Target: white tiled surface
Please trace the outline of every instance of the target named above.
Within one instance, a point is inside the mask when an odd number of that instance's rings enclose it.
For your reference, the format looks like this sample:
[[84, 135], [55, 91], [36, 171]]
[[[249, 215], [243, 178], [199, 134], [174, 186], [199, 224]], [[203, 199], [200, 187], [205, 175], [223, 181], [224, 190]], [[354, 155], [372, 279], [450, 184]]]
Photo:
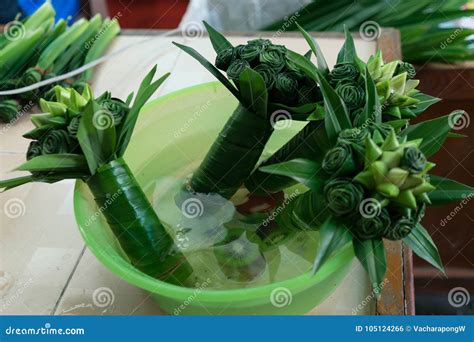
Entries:
[[[145, 292], [124, 282], [101, 265], [87, 249], [78, 232], [73, 215], [73, 181], [65, 181], [54, 185], [38, 184], [27, 185], [2, 194], [0, 198], [0, 253], [0, 314], [10, 314], [119, 315], [161, 315], [160, 310]], [[171, 71], [172, 75], [156, 95], [161, 95], [192, 85], [214, 80], [212, 76], [190, 57], [170, 44], [173, 39], [183, 43], [183, 38], [177, 35], [174, 39], [155, 37], [100, 66], [93, 81], [93, 88], [97, 95], [108, 89], [117, 97], [125, 97], [139, 86], [141, 80], [154, 64], [158, 64], [159, 73]], [[341, 286], [325, 301], [313, 310], [310, 314], [350, 314], [369, 294], [367, 279], [359, 264], [354, 261], [354, 266]], [[29, 142], [20, 136], [32, 127], [26, 114], [12, 126], [0, 126], [0, 180], [20, 174], [10, 171], [24, 161], [24, 154]], [[330, 65], [335, 64], [337, 53], [344, 41], [336, 39], [320, 39], [319, 43]], [[197, 38], [186, 41], [211, 61], [215, 56], [207, 38]], [[302, 54], [309, 49], [302, 38], [272, 38], [275, 43], [283, 44]], [[375, 42], [355, 41], [361, 59], [367, 59], [375, 50]], [[110, 50], [116, 51], [129, 44], [148, 38], [137, 36], [120, 36]], [[105, 290], [111, 297], [110, 305], [104, 306], [91, 300], [93, 292]], [[359, 314], [374, 313], [373, 303], [363, 307]], [[247, 38], [236, 37], [229, 39], [236, 44], [245, 42]]]

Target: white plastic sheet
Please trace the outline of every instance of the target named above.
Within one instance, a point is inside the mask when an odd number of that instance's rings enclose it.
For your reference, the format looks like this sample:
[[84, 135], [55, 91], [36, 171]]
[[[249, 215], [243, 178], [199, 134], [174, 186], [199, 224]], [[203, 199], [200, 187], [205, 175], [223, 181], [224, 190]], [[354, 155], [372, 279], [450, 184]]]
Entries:
[[199, 22], [205, 20], [218, 30], [223, 31], [239, 31], [241, 32], [258, 30], [267, 25], [290, 14], [308, 4], [312, 0], [191, 0], [187, 11], [181, 22], [181, 27], [193, 22]]

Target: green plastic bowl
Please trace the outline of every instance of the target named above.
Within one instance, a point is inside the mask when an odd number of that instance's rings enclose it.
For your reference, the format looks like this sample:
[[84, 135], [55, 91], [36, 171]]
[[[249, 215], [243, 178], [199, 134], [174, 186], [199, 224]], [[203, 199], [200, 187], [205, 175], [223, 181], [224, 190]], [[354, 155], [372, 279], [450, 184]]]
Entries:
[[[141, 272], [130, 265], [106, 223], [102, 218], [90, 220], [98, 211], [89, 189], [82, 181], [77, 181], [74, 196], [75, 215], [82, 235], [88, 247], [103, 264], [124, 280], [151, 293], [161, 309], [171, 314], [215, 315], [245, 315], [305, 314], [318, 305], [338, 287], [347, 273], [353, 258], [353, 251], [350, 245], [329, 259], [316, 275], [306, 274], [273, 284], [242, 289], [222, 290], [214, 290], [203, 288], [187, 288], [169, 284], [155, 279]], [[148, 104], [141, 113], [134, 136], [125, 155], [126, 160], [139, 182], [150, 197], [155, 179], [168, 175], [182, 177], [199, 164], [218, 133], [238, 103], [229, 92], [216, 81], [184, 89], [162, 97]], [[268, 144], [268, 150], [273, 151], [284, 143], [302, 127], [301, 123], [291, 122], [282, 129], [277, 130]]]

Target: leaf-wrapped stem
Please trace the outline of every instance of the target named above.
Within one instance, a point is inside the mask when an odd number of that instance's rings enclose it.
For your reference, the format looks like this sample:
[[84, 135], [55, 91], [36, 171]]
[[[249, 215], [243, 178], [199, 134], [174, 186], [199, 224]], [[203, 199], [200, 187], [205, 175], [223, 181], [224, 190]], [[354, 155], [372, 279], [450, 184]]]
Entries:
[[[211, 192], [218, 193], [225, 197], [233, 195], [250, 173], [256, 164], [273, 129], [266, 119], [258, 116], [240, 104], [220, 133], [206, 156], [199, 167], [193, 175], [189, 184], [193, 191], [207, 193]], [[245, 137], [242, 136], [242, 132], [245, 132]], [[225, 170], [224, 174], [221, 170]]]
[[91, 177], [86, 182], [92, 193], [100, 211], [104, 216], [117, 239], [133, 265], [143, 272], [162, 280], [173, 281], [181, 285], [180, 281], [185, 280], [190, 274], [190, 269], [182, 254], [175, 257], [168, 256], [173, 246], [173, 240], [159, 220], [149, 202], [126, 163], [123, 159], [118, 159], [103, 166]]

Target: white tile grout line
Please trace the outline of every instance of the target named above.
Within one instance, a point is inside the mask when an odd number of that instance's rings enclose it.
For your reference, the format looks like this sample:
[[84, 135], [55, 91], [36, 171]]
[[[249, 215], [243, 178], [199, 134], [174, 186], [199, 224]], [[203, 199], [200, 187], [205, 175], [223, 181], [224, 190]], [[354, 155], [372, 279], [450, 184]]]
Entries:
[[57, 310], [72, 279], [79, 265], [79, 264], [83, 257], [86, 250], [86, 246], [87, 245], [83, 244], [82, 249], [74, 265], [68, 278], [65, 283], [63, 288], [56, 302], [52, 311], [51, 310], [51, 315], [57, 315]]

